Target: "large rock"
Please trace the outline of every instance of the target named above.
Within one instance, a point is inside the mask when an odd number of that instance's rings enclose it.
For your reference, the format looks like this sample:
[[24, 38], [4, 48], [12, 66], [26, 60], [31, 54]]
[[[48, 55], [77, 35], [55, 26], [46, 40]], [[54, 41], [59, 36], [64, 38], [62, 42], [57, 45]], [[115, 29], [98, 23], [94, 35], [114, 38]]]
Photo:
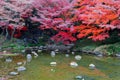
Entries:
[[53, 44], [51, 45], [46, 45], [46, 49], [49, 50], [54, 50], [58, 49], [60, 51], [66, 51], [71, 49], [74, 45], [75, 44], [63, 45], [57, 45]]

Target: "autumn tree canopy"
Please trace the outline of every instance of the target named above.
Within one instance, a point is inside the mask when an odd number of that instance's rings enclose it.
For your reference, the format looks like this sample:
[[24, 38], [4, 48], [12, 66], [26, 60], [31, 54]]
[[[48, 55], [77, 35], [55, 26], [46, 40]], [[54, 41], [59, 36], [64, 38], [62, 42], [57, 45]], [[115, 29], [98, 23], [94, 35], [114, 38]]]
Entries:
[[[0, 27], [4, 29], [5, 27], [8, 30], [10, 35], [11, 35], [14, 29], [15, 28], [18, 34], [14, 33], [14, 37], [19, 38], [24, 35], [21, 33], [24, 31], [28, 31], [31, 29], [35, 28], [41, 30], [51, 29], [57, 32], [53, 37], [49, 38], [52, 40], [56, 42], [61, 42], [65, 44], [70, 44], [68, 43], [74, 42], [79, 39], [86, 38], [91, 39], [95, 41], [100, 41], [105, 40], [105, 39], [110, 37], [110, 31], [115, 30], [117, 30], [119, 36], [120, 22], [120, 0], [23, 0], [0, 0]], [[38, 24], [37, 27], [36, 27], [32, 24]], [[34, 28], [29, 28], [32, 27]]]

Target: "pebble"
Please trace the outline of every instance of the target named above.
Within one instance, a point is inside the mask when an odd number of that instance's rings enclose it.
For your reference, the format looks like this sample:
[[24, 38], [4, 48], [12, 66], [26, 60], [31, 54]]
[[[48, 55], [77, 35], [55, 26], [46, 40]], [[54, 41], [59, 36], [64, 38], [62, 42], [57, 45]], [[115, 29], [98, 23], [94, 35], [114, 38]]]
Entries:
[[98, 54], [97, 57], [103, 57], [103, 54]]
[[38, 54], [34, 51], [30, 52], [33, 54], [36, 59], [38, 56]]
[[116, 54], [115, 53], [116, 57], [120, 58], [120, 53]]
[[55, 62], [50, 62], [51, 67], [52, 66], [56, 66], [58, 64]]
[[23, 66], [21, 66], [17, 68], [18, 73], [19, 72], [24, 71], [27, 69]]
[[39, 53], [43, 51], [41, 50], [36, 51]]
[[75, 52], [71, 52], [73, 56], [75, 53]]
[[17, 64], [18, 66], [22, 65], [22, 62], [17, 62]]
[[75, 60], [81, 60], [82, 57], [80, 55], [76, 55], [75, 58]]
[[31, 62], [32, 58], [32, 55], [31, 54], [27, 54], [26, 59], [27, 57], [27, 62]]
[[3, 51], [4, 54], [8, 52], [7, 51]]
[[89, 69], [95, 69], [95, 65], [93, 64], [89, 64]]
[[74, 78], [77, 80], [82, 80], [83, 77], [79, 75]]
[[25, 50], [21, 50], [22, 53], [25, 53]]
[[72, 68], [78, 67], [78, 64], [75, 62], [71, 62], [70, 65]]
[[50, 52], [51, 57], [55, 57], [55, 51], [51, 51], [51, 54]]
[[14, 76], [18, 75], [20, 73], [16, 72], [10, 72], [9, 75]]
[[69, 54], [65, 54], [65, 57], [69, 57]]
[[12, 58], [6, 58], [5, 61], [9, 63], [10, 62], [12, 62]]

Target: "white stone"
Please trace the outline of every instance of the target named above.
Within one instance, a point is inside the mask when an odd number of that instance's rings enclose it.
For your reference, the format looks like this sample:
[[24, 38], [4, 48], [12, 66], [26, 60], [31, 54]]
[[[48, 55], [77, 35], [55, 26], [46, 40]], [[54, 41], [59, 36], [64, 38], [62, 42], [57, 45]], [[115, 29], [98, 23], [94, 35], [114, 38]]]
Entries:
[[70, 65], [72, 68], [78, 67], [78, 64], [75, 62], [71, 62]]
[[17, 68], [18, 73], [19, 72], [24, 71], [27, 69], [23, 66], [21, 66]]
[[52, 66], [56, 66], [58, 64], [55, 62], [50, 62], [51, 67]]
[[81, 77], [83, 76], [79, 75], [75, 77], [75, 79], [80, 80], [83, 78]]
[[7, 51], [3, 51], [4, 54], [8, 52]]
[[14, 76], [18, 75], [18, 72], [10, 72], [9, 75]]
[[95, 65], [93, 64], [89, 64], [89, 69], [95, 69]]
[[12, 58], [6, 58], [6, 60], [4, 61], [8, 62], [12, 62]]
[[26, 59], [27, 57], [27, 62], [31, 62], [32, 58], [31, 54], [27, 54]]
[[55, 51], [51, 51], [51, 54], [50, 52], [51, 57], [55, 57]]
[[36, 51], [39, 53], [43, 51], [41, 50]]
[[80, 55], [76, 55], [75, 58], [77, 60], [81, 60], [82, 57]]
[[25, 50], [21, 50], [22, 53], [25, 53]]
[[38, 54], [36, 52], [32, 51], [32, 53], [36, 59], [38, 56]]
[[72, 52], [72, 55], [76, 54], [74, 53], [76, 52]]
[[17, 62], [17, 64], [18, 66], [22, 65], [22, 62]]
[[86, 80], [84, 78], [81, 80]]
[[69, 57], [69, 54], [65, 54], [65, 57]]
[[59, 50], [60, 49], [56, 49], [55, 52], [58, 52]]

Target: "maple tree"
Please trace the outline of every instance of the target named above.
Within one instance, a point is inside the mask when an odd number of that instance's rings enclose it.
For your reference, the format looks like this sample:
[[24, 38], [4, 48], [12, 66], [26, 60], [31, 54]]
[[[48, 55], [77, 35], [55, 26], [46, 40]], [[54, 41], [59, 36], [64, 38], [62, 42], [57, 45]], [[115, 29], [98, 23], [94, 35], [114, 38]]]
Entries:
[[[48, 29], [52, 29], [58, 32], [58, 34], [54, 35], [53, 36], [51, 39], [57, 42], [59, 42], [62, 38], [62, 41], [63, 43], [68, 43], [69, 41], [67, 42], [67, 39], [68, 41], [69, 39], [71, 43], [71, 40], [70, 39], [74, 36], [70, 35], [72, 36], [69, 35], [72, 33], [68, 32], [65, 31], [68, 29], [73, 28], [74, 22], [73, 24], [73, 20], [72, 20], [75, 13], [74, 9], [74, 5], [75, 1], [73, 0], [36, 0], [31, 4], [33, 4], [33, 8], [35, 11], [35, 15], [30, 17], [30, 19], [34, 22], [39, 22], [42, 24], [38, 27], [43, 30]], [[64, 39], [65, 37], [63, 36], [66, 36], [66, 39]], [[62, 37], [57, 37], [60, 36]], [[71, 33], [69, 34], [67, 33]]]
[[82, 25], [77, 26], [77, 27], [76, 31], [80, 33], [76, 36], [79, 38], [81, 38], [86, 37], [91, 38], [95, 41], [104, 40], [107, 38], [109, 38], [109, 31], [115, 29], [120, 29], [120, 11], [119, 13], [120, 7], [120, 1], [118, 0], [106, 0], [108, 1], [104, 0], [78, 0], [76, 4], [75, 3], [76, 8], [74, 9], [77, 9], [76, 15], [76, 19], [74, 20], [78, 21], [82, 21], [81, 22]]
[[0, 11], [0, 28], [4, 30], [5, 30], [5, 31], [7, 35], [7, 37], [11, 36], [17, 38], [21, 37], [22, 36], [21, 33], [22, 31], [26, 31], [27, 29], [26, 25], [25, 27], [25, 23], [24, 21], [21, 17], [22, 13], [23, 15], [25, 11], [28, 10], [29, 10], [30, 6], [30, 5], [32, 2], [32, 0], [23, 0], [25, 1], [19, 0], [0, 0], [0, 8], [1, 6]]

